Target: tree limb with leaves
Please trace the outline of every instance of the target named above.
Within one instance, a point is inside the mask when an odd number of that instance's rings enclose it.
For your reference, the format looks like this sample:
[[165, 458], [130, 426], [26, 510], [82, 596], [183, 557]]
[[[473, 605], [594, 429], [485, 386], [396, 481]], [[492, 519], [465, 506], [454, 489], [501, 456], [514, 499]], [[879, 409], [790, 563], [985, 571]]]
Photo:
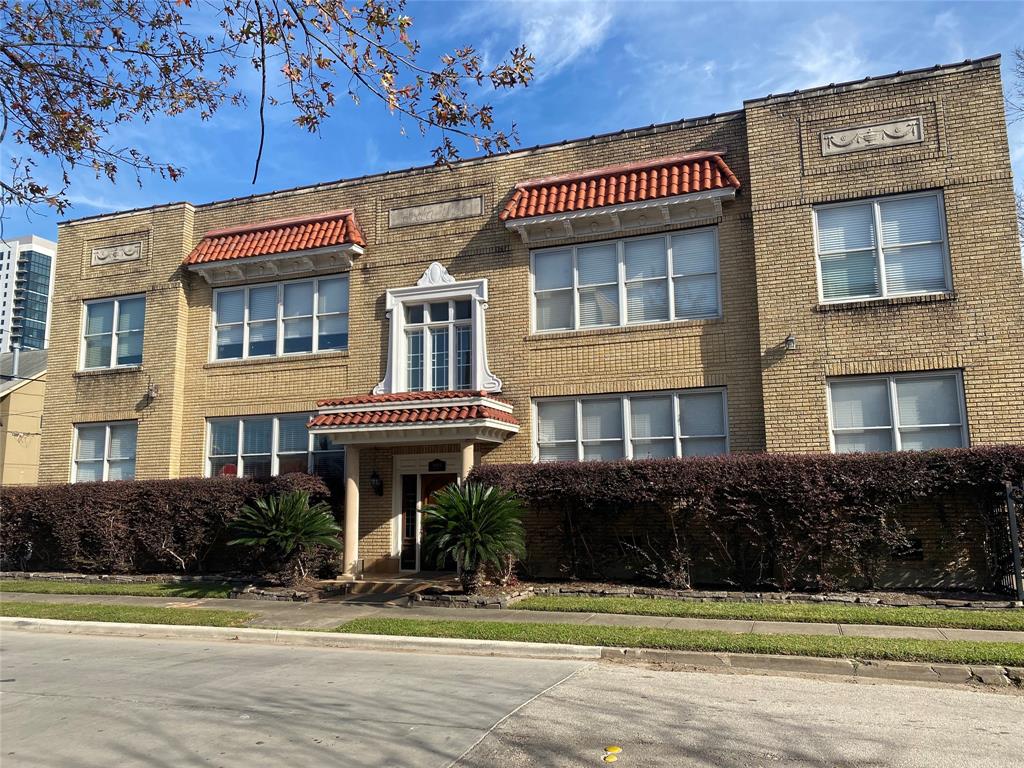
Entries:
[[264, 143], [266, 107], [290, 108], [294, 124], [317, 134], [343, 96], [358, 104], [367, 96], [384, 104], [402, 123], [438, 140], [431, 154], [439, 165], [458, 159], [465, 146], [484, 153], [504, 152], [519, 140], [514, 123], [506, 129], [497, 128], [492, 105], [481, 100], [490, 91], [526, 87], [533, 79], [534, 59], [522, 45], [493, 67], [485, 67], [477, 49], [468, 45], [441, 56], [434, 67], [423, 64], [421, 43], [413, 36], [413, 19], [405, 13], [404, 0], [0, 0], [0, 143], [4, 148], [4, 166], [0, 171], [0, 204], [66, 210], [73, 171], [83, 167], [113, 182], [126, 170], [140, 183], [145, 172], [176, 180], [184, 173], [178, 164], [154, 158], [132, 143], [118, 140], [119, 126], [192, 113], [207, 121], [223, 106], [248, 104], [239, 83], [242, 67], [252, 67], [260, 81], [255, 121], [259, 131], [253, 181], [257, 178]]

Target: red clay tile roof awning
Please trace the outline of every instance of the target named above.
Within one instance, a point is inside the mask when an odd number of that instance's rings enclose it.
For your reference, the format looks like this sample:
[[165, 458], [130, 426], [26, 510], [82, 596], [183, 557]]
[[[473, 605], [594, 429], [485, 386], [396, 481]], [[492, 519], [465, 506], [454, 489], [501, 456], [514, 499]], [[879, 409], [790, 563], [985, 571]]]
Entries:
[[370, 427], [373, 434], [395, 430], [404, 432], [431, 427], [464, 427], [480, 434], [490, 433], [490, 440], [497, 434], [502, 439], [518, 431], [518, 422], [512, 414], [512, 408], [509, 402], [489, 392], [470, 390], [406, 392], [377, 395], [364, 395], [321, 400], [317, 404], [323, 410], [311, 419], [308, 425], [309, 429], [357, 433]]
[[365, 239], [352, 210], [348, 209], [316, 215], [262, 222], [208, 232], [185, 260], [186, 266], [251, 257], [310, 250], [341, 245], [365, 246]]
[[486, 419], [518, 426], [518, 422], [510, 413], [481, 405], [457, 405], [414, 408], [396, 408], [385, 410], [371, 410], [321, 414], [313, 417], [308, 426], [312, 428], [368, 426], [373, 425], [425, 425]]
[[518, 183], [512, 197], [498, 216], [502, 220], [507, 221], [678, 196], [721, 189], [740, 189], [740, 182], [725, 162], [720, 151], [703, 151], [622, 165], [606, 167], [573, 174]]
[[419, 391], [392, 393], [377, 395], [361, 395], [324, 399], [317, 402], [319, 408], [329, 407], [382, 404], [403, 403], [415, 403], [423, 401], [439, 401], [457, 399], [484, 398], [507, 404], [508, 401], [493, 393], [474, 390], [442, 390], [437, 391]]

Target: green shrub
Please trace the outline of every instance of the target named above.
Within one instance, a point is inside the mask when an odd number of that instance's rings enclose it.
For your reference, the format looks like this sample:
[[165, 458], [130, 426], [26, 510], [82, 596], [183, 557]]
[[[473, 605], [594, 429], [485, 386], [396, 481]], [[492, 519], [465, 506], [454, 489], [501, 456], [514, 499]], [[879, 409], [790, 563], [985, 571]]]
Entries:
[[255, 548], [261, 556], [267, 569], [272, 572], [284, 572], [286, 580], [293, 580], [295, 576], [305, 579], [309, 574], [310, 556], [320, 547], [338, 550], [342, 547], [338, 537], [342, 531], [334, 519], [329, 506], [322, 502], [311, 505], [308, 492], [297, 491], [259, 499], [251, 506], [246, 505], [231, 527], [235, 537], [228, 544]]
[[331, 498], [322, 479], [300, 473], [262, 479], [228, 477], [106, 482], [0, 487], [0, 557], [3, 569], [96, 572], [102, 573], [223, 572], [248, 569], [247, 551], [226, 546], [228, 528], [244, 506], [260, 498], [297, 490], [308, 492], [315, 502]]
[[426, 516], [426, 549], [433, 552], [438, 567], [443, 567], [448, 560], [454, 561], [459, 570], [463, 587], [467, 593], [478, 592], [483, 583], [487, 566], [502, 569], [509, 555], [521, 558], [525, 553], [525, 538], [522, 520], [523, 511], [520, 502], [514, 494], [477, 483], [465, 483], [461, 485], [450, 485], [435, 494], [433, 503], [422, 510]]
[[[977, 564], [993, 589], [1009, 570], [1009, 549], [1002, 480], [1024, 478], [1024, 446], [1009, 445], [933, 451], [850, 454], [739, 454], [714, 457], [632, 461], [481, 465], [473, 469], [470, 480], [514, 492], [528, 508], [530, 562], [536, 558], [550, 572], [552, 560], [566, 576], [608, 578], [608, 566], [639, 555], [657, 566], [646, 570], [681, 573], [689, 563], [711, 563], [723, 582], [749, 589], [762, 587], [829, 589], [850, 584], [871, 586], [892, 554], [909, 549], [910, 540], [901, 513], [912, 505], [938, 517], [944, 508], [955, 508], [961, 537], [978, 542], [989, 562]], [[560, 527], [561, 543], [550, 532]], [[622, 546], [637, 541], [642, 547]]]

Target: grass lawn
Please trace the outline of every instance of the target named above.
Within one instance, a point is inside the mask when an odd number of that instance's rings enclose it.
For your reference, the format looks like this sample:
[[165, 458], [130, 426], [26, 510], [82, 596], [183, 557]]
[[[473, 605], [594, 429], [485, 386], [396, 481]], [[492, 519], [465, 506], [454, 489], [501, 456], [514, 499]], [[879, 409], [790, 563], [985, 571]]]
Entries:
[[734, 634], [716, 631], [701, 631], [583, 625], [377, 618], [354, 619], [334, 631], [350, 633], [514, 641], [717, 652], [745, 653], [962, 664], [1024, 665], [1024, 643], [1000, 643], [867, 638], [834, 636]]
[[17, 593], [148, 596], [161, 597], [208, 598], [227, 598], [232, 586], [228, 584], [198, 582], [176, 583], [121, 583], [6, 579], [0, 581], [0, 592]]
[[666, 599], [614, 597], [537, 596], [513, 604], [510, 608], [522, 610], [581, 612], [694, 618], [879, 625], [1024, 631], [1024, 610], [966, 610], [920, 607], [880, 607], [843, 604], [785, 604], [730, 602], [700, 602]]
[[0, 616], [106, 622], [236, 627], [244, 624], [256, 615], [245, 611], [158, 607], [126, 605], [92, 604], [86, 603], [66, 604], [27, 602], [0, 602]]

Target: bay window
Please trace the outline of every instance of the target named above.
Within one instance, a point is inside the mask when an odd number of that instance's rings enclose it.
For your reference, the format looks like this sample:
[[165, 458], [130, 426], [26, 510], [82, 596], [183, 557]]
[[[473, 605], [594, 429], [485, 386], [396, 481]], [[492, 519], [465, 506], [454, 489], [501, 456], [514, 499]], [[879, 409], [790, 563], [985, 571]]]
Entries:
[[295, 472], [312, 473], [327, 477], [340, 476], [343, 469], [344, 447], [328, 436], [312, 436], [307, 429], [309, 414], [291, 414], [287, 415], [208, 419], [207, 476], [266, 477]]
[[819, 206], [814, 209], [817, 258], [822, 302], [834, 302], [951, 291], [948, 251], [944, 222], [944, 205], [941, 193], [892, 196], [854, 202]]
[[833, 450], [838, 453], [876, 451], [911, 450], [963, 447], [967, 445], [966, 424], [961, 376], [956, 370], [937, 373], [847, 377], [829, 380], [828, 385]]
[[142, 359], [145, 316], [145, 296], [129, 296], [86, 302], [81, 364], [81, 370], [92, 370], [141, 365]]
[[345, 349], [348, 345], [348, 302], [349, 280], [347, 275], [333, 277], [219, 289], [214, 291], [214, 335], [212, 360], [222, 360], [291, 355]]
[[469, 298], [426, 303], [404, 304], [407, 358], [406, 365], [407, 391], [463, 390], [472, 388], [473, 352], [472, 306]]
[[535, 329], [540, 332], [617, 326], [633, 324], [716, 317], [720, 314], [717, 226], [661, 235], [639, 237], [535, 251], [532, 255]]
[[76, 425], [72, 482], [131, 480], [135, 478], [136, 447], [137, 439], [137, 422], [133, 421], [84, 424]]
[[628, 458], [664, 458], [723, 454], [728, 451], [726, 394], [724, 389], [681, 390], [683, 391], [601, 395], [572, 398], [548, 398], [535, 400], [536, 456], [539, 461], [609, 460]]

